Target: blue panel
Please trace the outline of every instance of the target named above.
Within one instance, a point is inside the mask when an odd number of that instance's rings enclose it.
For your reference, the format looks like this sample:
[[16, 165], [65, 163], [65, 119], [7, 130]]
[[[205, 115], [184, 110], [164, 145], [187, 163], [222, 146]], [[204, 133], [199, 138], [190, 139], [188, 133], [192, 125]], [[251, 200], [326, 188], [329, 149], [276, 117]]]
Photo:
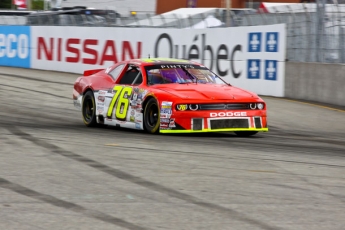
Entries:
[[260, 52], [261, 50], [261, 37], [262, 37], [261, 33], [249, 33], [248, 38], [248, 52]]
[[29, 26], [0, 26], [0, 66], [9, 66], [16, 67], [31, 68], [31, 48], [30, 50], [31, 42], [31, 34]]
[[271, 80], [276, 81], [277, 79], [277, 60], [265, 60], [265, 80]]
[[278, 33], [276, 32], [270, 32], [266, 33], [266, 52], [278, 52]]
[[250, 79], [260, 79], [260, 60], [258, 59], [249, 59], [247, 62], [247, 78]]

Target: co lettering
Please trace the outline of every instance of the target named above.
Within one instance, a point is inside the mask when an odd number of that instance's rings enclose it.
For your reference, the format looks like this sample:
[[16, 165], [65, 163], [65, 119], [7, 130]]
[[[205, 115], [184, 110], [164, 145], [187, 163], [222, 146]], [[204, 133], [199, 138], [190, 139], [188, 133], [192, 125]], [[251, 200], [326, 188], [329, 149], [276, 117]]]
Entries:
[[4, 57], [11, 58], [15, 58], [17, 57], [21, 59], [25, 59], [28, 57], [29, 53], [29, 38], [26, 34], [21, 34], [18, 36], [15, 34], [0, 34], [0, 58]]
[[[170, 58], [179, 58], [191, 60], [192, 59], [200, 59], [202, 64], [205, 64], [205, 57], [207, 53], [211, 57], [209, 69], [213, 70], [214, 62], [216, 66], [217, 75], [224, 77], [228, 75], [230, 69], [221, 69], [220, 62], [222, 60], [230, 60], [230, 67], [233, 78], [240, 78], [242, 71], [235, 71], [235, 65], [234, 58], [237, 52], [242, 52], [242, 46], [239, 44], [235, 45], [231, 51], [226, 44], [221, 44], [215, 49], [210, 45], [206, 45], [206, 34], [201, 34], [201, 47], [196, 44], [191, 45], [187, 51], [187, 45], [175, 45], [170, 35], [166, 33], [162, 33], [157, 39], [155, 43], [154, 52], [155, 57], [160, 57], [159, 51], [164, 48], [159, 44], [163, 41], [168, 42], [168, 53]], [[193, 39], [193, 43], [194, 42], [198, 41], [199, 37], [198, 35]], [[182, 52], [182, 57], [179, 57], [179, 53], [180, 49]], [[216, 51], [214, 54], [214, 49]]]

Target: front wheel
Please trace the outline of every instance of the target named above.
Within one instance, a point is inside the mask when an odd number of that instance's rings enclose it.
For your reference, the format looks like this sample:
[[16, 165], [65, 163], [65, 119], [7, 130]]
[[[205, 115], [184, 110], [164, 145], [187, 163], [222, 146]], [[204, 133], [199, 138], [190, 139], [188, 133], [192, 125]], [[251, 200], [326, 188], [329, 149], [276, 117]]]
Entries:
[[144, 110], [144, 127], [146, 131], [153, 134], [159, 132], [160, 120], [159, 107], [157, 102], [156, 99], [152, 98], [147, 102], [147, 103]]
[[96, 112], [95, 101], [94, 96], [92, 91], [87, 91], [83, 97], [82, 104], [82, 114], [83, 120], [85, 125], [89, 127], [97, 125], [96, 124]]
[[244, 137], [246, 137], [254, 135], [258, 133], [258, 131], [238, 131], [234, 132], [237, 136]]

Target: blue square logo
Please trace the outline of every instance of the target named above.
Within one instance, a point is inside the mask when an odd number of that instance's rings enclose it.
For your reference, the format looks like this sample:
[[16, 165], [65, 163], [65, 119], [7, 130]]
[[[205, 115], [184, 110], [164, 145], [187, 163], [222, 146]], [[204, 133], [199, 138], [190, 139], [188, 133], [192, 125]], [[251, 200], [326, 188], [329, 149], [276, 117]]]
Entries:
[[260, 60], [258, 59], [248, 59], [247, 66], [247, 78], [250, 79], [260, 79]]
[[277, 60], [265, 60], [265, 80], [271, 80], [276, 81], [277, 79]]
[[276, 32], [270, 32], [266, 33], [266, 52], [278, 52], [278, 33]]
[[248, 51], [249, 52], [261, 52], [261, 33], [249, 33]]

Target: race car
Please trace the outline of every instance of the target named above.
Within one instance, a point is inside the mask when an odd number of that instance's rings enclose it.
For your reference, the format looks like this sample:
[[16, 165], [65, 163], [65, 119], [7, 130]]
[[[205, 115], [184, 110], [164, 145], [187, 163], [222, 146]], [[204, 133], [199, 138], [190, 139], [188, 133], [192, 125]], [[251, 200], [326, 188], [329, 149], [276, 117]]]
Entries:
[[250, 136], [260, 132], [268, 132], [266, 106], [264, 101], [256, 94], [233, 86], [222, 79], [205, 66], [193, 61], [165, 58], [144, 58], [142, 59], [133, 59], [119, 62], [108, 68], [102, 69], [86, 70], [83, 75], [76, 80], [74, 84], [73, 96], [74, 106], [81, 110], [83, 121], [86, 126], [94, 126], [100, 124], [142, 130], [152, 133], [188, 133], [211, 132], [233, 132], [240, 136]]

